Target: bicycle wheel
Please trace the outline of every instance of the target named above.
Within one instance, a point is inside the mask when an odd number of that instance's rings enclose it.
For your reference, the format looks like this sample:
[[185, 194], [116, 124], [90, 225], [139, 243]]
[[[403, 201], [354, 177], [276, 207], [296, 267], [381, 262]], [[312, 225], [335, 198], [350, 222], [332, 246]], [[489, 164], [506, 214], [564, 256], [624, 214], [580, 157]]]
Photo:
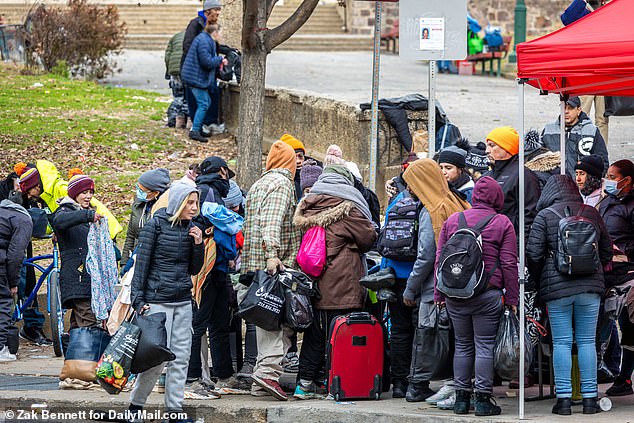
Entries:
[[61, 338], [64, 331], [64, 318], [59, 287], [59, 271], [52, 271], [49, 277], [49, 286], [48, 284], [50, 303], [50, 311], [51, 327], [53, 346], [56, 357], [61, 357], [63, 355], [62, 342]]

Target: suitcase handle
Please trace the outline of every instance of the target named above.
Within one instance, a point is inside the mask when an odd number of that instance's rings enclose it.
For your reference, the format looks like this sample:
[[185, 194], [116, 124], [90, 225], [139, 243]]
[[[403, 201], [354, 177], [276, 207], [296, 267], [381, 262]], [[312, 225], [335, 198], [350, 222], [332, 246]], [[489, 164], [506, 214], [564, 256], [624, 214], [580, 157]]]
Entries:
[[350, 325], [351, 324], [358, 324], [362, 323], [367, 325], [368, 323], [373, 325], [377, 322], [369, 313], [365, 312], [355, 312], [350, 314], [346, 316], [346, 324]]

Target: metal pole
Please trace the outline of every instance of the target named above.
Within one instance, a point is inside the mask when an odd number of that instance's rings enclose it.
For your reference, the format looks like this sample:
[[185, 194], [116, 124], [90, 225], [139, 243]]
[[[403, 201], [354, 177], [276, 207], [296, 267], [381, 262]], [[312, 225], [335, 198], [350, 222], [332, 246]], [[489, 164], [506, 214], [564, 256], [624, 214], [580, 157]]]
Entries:
[[516, 5], [514, 12], [514, 45], [512, 50], [509, 56], [509, 63], [517, 63], [516, 48], [517, 44], [524, 42], [526, 39], [526, 21], [527, 9], [525, 4], [525, 0], [517, 0]]
[[561, 155], [560, 174], [566, 174], [566, 144], [565, 121], [565, 101], [561, 99], [560, 106], [560, 151]]
[[524, 124], [524, 80], [518, 80], [519, 98], [519, 134], [520, 138], [519, 143], [519, 242], [519, 276], [520, 292], [519, 296], [520, 302], [519, 312], [520, 330], [520, 352], [519, 375], [519, 420], [524, 419], [524, 401], [525, 397], [524, 388], [524, 384], [525, 365], [524, 361], [525, 351], [525, 304], [524, 300], [525, 286], [525, 183], [524, 165], [525, 161], [524, 138], [525, 131]]
[[435, 120], [436, 116], [436, 101], [435, 97], [436, 71], [436, 61], [430, 59], [429, 64], [429, 76], [428, 115], [428, 157], [433, 159], [435, 153], [436, 131], [436, 124]]
[[376, 191], [376, 185], [378, 161], [378, 107], [379, 91], [380, 69], [380, 47], [381, 21], [382, 5], [380, 1], [375, 1], [375, 20], [374, 41], [373, 64], [372, 98], [371, 121], [371, 130], [369, 166], [369, 187], [372, 191]]

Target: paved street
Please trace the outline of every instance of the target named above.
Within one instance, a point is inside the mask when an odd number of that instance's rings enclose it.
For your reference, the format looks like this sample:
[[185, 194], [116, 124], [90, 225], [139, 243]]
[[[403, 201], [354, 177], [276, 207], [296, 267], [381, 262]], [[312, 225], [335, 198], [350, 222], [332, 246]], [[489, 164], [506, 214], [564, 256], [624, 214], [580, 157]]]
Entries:
[[[504, 386], [495, 389], [496, 400], [503, 410], [503, 415], [484, 420], [472, 414], [458, 418], [450, 411], [442, 411], [424, 403], [408, 403], [403, 399], [391, 399], [388, 393], [379, 401], [350, 401], [340, 402], [321, 400], [278, 402], [269, 398], [256, 398], [249, 395], [226, 395], [218, 400], [185, 400], [186, 410], [200, 422], [245, 423], [259, 422], [294, 423], [298, 422], [321, 423], [333, 422], [354, 423], [370, 419], [375, 422], [423, 423], [460, 422], [464, 423], [479, 422], [516, 422], [518, 408], [517, 391]], [[20, 348], [18, 361], [11, 363], [0, 363], [0, 423], [4, 412], [17, 412], [21, 410], [31, 410], [33, 404], [43, 404], [51, 412], [67, 412], [105, 410], [123, 410], [128, 407], [129, 393], [125, 392], [116, 396], [109, 395], [101, 388], [82, 391], [57, 390], [57, 377], [63, 364], [62, 358], [53, 358], [52, 348], [37, 347], [23, 341]], [[613, 398], [613, 408], [610, 412], [594, 416], [583, 416], [579, 405], [573, 408], [575, 422], [629, 422], [634, 414], [634, 397]], [[535, 422], [570, 422], [570, 418], [549, 414], [554, 400], [526, 402], [526, 418]], [[153, 393], [145, 409], [152, 410], [162, 405], [162, 395]], [[534, 396], [538, 393], [536, 387], [527, 390], [527, 396]], [[72, 423], [88, 422], [90, 418], [77, 418]], [[602, 385], [599, 391], [604, 392], [608, 385]], [[67, 419], [53, 419], [57, 422], [70, 421]], [[286, 379], [292, 380], [295, 375], [286, 375]], [[431, 386], [437, 388], [437, 383]]]
[[[347, 52], [337, 53], [274, 51], [267, 61], [267, 86], [287, 88], [355, 104], [369, 101], [371, 97], [372, 52]], [[447, 75], [438, 75], [437, 97], [447, 112], [449, 117], [472, 142], [483, 140], [488, 132], [496, 126], [507, 125], [518, 126], [518, 88], [514, 80], [490, 77]], [[170, 95], [167, 82], [164, 78], [163, 52], [127, 50], [119, 60], [123, 72], [114, 75], [110, 84], [157, 91]], [[394, 97], [416, 92], [428, 95], [427, 65], [400, 59], [396, 55], [384, 54], [381, 58], [381, 74], [380, 97]], [[541, 130], [545, 124], [556, 119], [559, 113], [558, 96], [540, 96], [537, 89], [527, 86], [525, 100], [525, 127]], [[611, 117], [610, 122], [610, 138], [609, 147], [611, 160], [634, 157], [634, 117]]]

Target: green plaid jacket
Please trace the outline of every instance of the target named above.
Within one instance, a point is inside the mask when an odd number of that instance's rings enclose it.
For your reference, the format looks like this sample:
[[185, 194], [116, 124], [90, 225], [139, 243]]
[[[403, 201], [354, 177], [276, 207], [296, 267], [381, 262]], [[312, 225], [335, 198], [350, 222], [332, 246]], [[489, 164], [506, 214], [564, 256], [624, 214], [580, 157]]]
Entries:
[[296, 268], [295, 261], [297, 252], [300, 245], [302, 233], [292, 222], [296, 206], [294, 183], [290, 172], [286, 169], [273, 169], [264, 173], [260, 179], [249, 190], [246, 201], [245, 220], [243, 231], [245, 240], [241, 272], [246, 272], [266, 269], [266, 259], [278, 257], [287, 267]]

